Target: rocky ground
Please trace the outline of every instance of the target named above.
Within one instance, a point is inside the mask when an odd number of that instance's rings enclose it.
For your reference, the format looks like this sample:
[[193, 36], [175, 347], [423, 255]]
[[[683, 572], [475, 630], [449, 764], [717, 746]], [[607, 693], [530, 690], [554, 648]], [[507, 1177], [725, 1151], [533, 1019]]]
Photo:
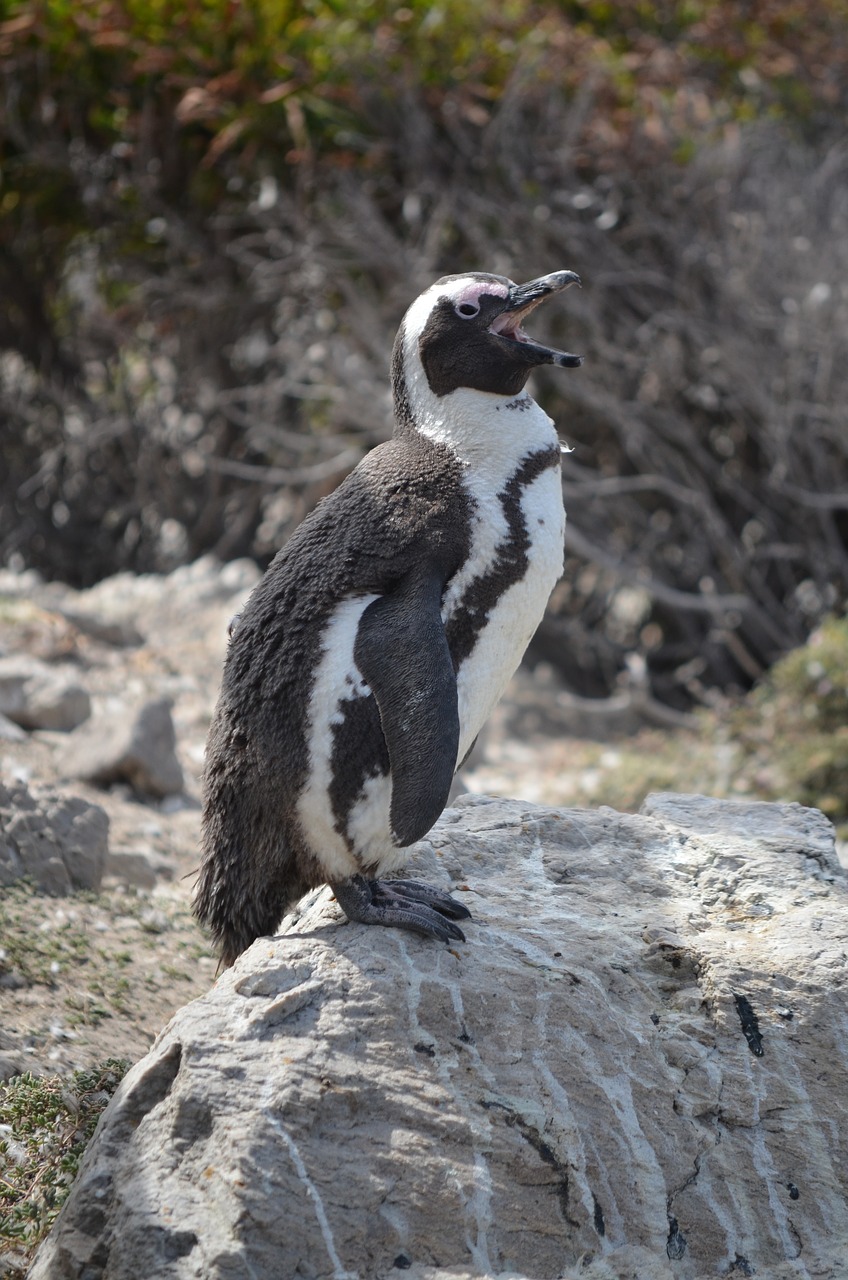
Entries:
[[[217, 964], [189, 909], [197, 861], [201, 770], [205, 737], [217, 693], [228, 624], [259, 575], [252, 561], [223, 566], [208, 558], [159, 578], [119, 575], [82, 594], [27, 574], [0, 574], [0, 732], [0, 820], [5, 836], [0, 841], [0, 1077], [26, 1071], [64, 1074], [117, 1056], [137, 1060], [176, 1009], [211, 986]], [[555, 804], [607, 804], [636, 809], [648, 790], [673, 788], [716, 795], [745, 793], [750, 783], [737, 771], [733, 743], [716, 732], [707, 743], [695, 727], [648, 724], [637, 737], [620, 737], [617, 730], [663, 717], [630, 689], [616, 703], [589, 706], [558, 690], [548, 671], [520, 672], [462, 780], [471, 791]], [[20, 850], [29, 840], [30, 874], [42, 888], [20, 880]], [[64, 839], [65, 864], [46, 854]], [[61, 808], [68, 796], [81, 802], [80, 812]], [[90, 805], [109, 816], [106, 829]]]
[[[9, 573], [0, 579], [0, 690], [10, 716], [0, 728], [0, 782], [8, 789], [21, 782], [38, 803], [54, 789], [101, 807], [108, 816], [108, 849], [100, 887], [55, 897], [18, 882], [0, 889], [0, 1054], [9, 1068], [62, 1073], [112, 1057], [139, 1058], [174, 1010], [210, 986], [217, 965], [190, 912], [192, 873], [196, 867], [200, 802], [199, 780], [205, 735], [216, 695], [229, 621], [258, 575], [253, 563], [218, 564], [204, 560], [164, 578], [118, 576], [83, 594]], [[63, 684], [81, 686], [90, 696], [90, 714], [76, 729], [19, 729], [14, 720], [27, 719], [8, 705], [15, 691], [10, 669], [24, 655], [46, 665], [56, 678], [56, 702]], [[145, 768], [137, 760], [121, 774], [117, 729], [138, 720], [138, 710], [161, 702], [170, 699], [179, 783], [168, 743], [154, 732]], [[103, 762], [104, 745], [120, 763], [111, 786], [84, 780]]]

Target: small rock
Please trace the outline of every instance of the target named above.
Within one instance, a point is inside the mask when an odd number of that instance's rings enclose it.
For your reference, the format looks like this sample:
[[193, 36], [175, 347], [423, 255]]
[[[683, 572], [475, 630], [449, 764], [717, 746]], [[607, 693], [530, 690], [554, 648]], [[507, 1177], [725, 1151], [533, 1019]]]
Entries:
[[237, 593], [246, 593], [252, 589], [262, 575], [254, 561], [244, 558], [223, 564], [211, 555], [206, 555], [189, 564], [177, 567], [166, 579], [167, 589], [181, 593], [184, 598], [187, 593], [195, 602], [224, 598]]
[[49, 788], [33, 794], [23, 782], [17, 781], [7, 786], [0, 785], [0, 885], [7, 885], [25, 876], [33, 881], [42, 891], [62, 896], [79, 889], [99, 890], [108, 848], [109, 818], [103, 809], [78, 797], [63, 795]]
[[225, 593], [250, 592], [262, 576], [255, 562], [247, 558], [241, 558], [222, 565], [217, 575], [218, 584]]
[[5, 1249], [0, 1255], [0, 1277], [23, 1275], [27, 1272], [28, 1261], [27, 1255], [16, 1249]]
[[104, 875], [126, 884], [145, 889], [151, 889], [156, 883], [156, 874], [154, 869], [146, 855], [142, 853], [128, 852], [110, 852], [108, 856], [104, 870]]
[[63, 617], [81, 632], [98, 641], [117, 647], [135, 647], [144, 643], [144, 637], [130, 620], [109, 617], [106, 613], [95, 613], [62, 607], [60, 611]]
[[104, 876], [138, 888], [147, 889], [153, 888], [159, 879], [173, 879], [173, 867], [163, 859], [152, 860], [146, 853], [138, 851], [115, 851], [108, 854], [104, 869]]
[[16, 1076], [25, 1073], [28, 1068], [26, 1061], [22, 1055], [17, 1055], [0, 1052], [0, 1083], [4, 1083]]
[[170, 927], [170, 921], [166, 913], [162, 910], [151, 907], [146, 910], [139, 915], [139, 922], [143, 931], [155, 934], [160, 934], [168, 931]]
[[165, 815], [170, 815], [197, 808], [197, 801], [188, 795], [182, 794], [173, 794], [164, 798], [159, 807], [159, 811]]
[[25, 741], [27, 735], [20, 726], [16, 724], [6, 716], [0, 713], [0, 740], [15, 742]]
[[0, 659], [0, 714], [25, 729], [44, 729], [70, 732], [89, 718], [91, 708], [89, 693], [79, 684], [75, 669], [67, 666], [50, 666], [24, 654]]
[[13, 991], [25, 989], [29, 984], [27, 980], [19, 970], [15, 969], [0, 972], [0, 989]]
[[133, 711], [127, 711], [119, 717], [100, 715], [71, 736], [59, 764], [70, 776], [101, 787], [127, 781], [137, 793], [159, 798], [180, 792], [183, 788], [183, 772], [176, 755], [176, 740], [169, 699], [163, 698], [148, 702]]
[[4, 831], [0, 839], [0, 884], [9, 884], [22, 877], [26, 874], [23, 863], [17, 848], [6, 836]]

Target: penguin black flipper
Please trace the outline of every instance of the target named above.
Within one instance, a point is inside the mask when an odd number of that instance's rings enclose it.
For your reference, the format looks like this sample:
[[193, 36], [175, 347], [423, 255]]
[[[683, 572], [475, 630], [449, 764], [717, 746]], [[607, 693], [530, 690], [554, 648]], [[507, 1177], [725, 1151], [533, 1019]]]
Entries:
[[456, 677], [441, 615], [443, 579], [438, 566], [424, 562], [407, 575], [396, 589], [372, 602], [362, 614], [354, 651], [357, 666], [374, 694], [389, 755], [392, 780], [390, 817], [393, 838], [399, 847], [411, 845], [427, 833], [445, 809], [457, 764], [460, 732]]

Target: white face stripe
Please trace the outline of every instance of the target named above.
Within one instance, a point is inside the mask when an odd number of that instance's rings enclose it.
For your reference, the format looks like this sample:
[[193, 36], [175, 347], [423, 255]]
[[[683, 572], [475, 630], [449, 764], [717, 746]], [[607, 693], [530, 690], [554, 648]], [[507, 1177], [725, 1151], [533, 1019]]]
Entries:
[[499, 280], [481, 280], [470, 276], [460, 277], [442, 284], [434, 284], [416, 299], [407, 310], [404, 320], [406, 335], [417, 343], [437, 302], [444, 298], [450, 299], [456, 307], [464, 301], [477, 302], [482, 294], [508, 297], [509, 285]]
[[[468, 302], [477, 304], [482, 294], [491, 295], [506, 298], [509, 292], [507, 285], [498, 282], [490, 283], [482, 281], [470, 281], [459, 290], [458, 294], [450, 291], [445, 295], [451, 297], [455, 306]], [[452, 282], [455, 287], [463, 282]]]
[[462, 387], [442, 397], [437, 397], [431, 390], [419, 356], [417, 339], [407, 337], [405, 344], [405, 375], [408, 395], [416, 428], [427, 438], [448, 448], [464, 466], [472, 468], [477, 482], [490, 491], [498, 492], [529, 454], [545, 447], [558, 446], [556, 430], [551, 419], [526, 392], [520, 397], [509, 397]]

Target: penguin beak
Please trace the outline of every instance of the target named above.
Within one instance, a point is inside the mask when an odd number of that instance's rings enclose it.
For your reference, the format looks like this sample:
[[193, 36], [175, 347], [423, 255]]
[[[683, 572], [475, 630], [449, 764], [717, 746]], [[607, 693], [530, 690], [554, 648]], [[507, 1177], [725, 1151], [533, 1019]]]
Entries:
[[513, 358], [520, 353], [522, 362], [532, 366], [547, 364], [563, 367], [579, 367], [583, 362], [582, 356], [556, 350], [539, 344], [525, 333], [521, 326], [525, 318], [546, 298], [561, 292], [574, 283], [581, 285], [580, 277], [574, 272], [566, 270], [552, 273], [520, 285], [513, 285], [510, 289], [503, 309], [495, 318], [488, 330], [497, 337], [511, 343]]

